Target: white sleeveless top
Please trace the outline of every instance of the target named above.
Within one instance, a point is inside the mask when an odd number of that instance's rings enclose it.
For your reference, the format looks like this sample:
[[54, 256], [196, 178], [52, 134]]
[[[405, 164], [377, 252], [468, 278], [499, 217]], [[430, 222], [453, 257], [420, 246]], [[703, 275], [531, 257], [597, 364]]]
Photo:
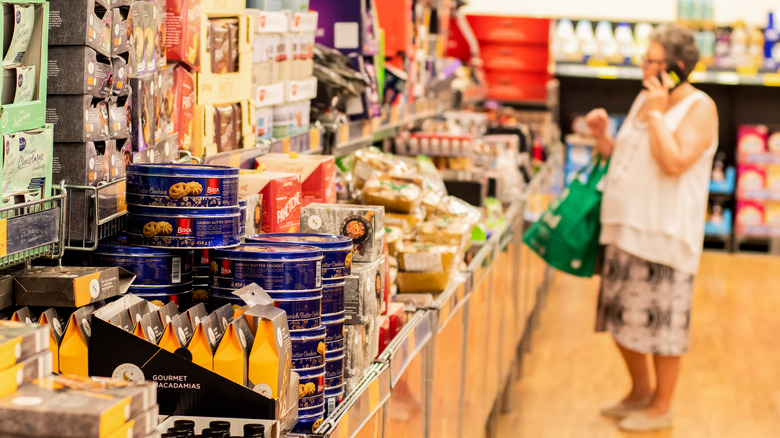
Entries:
[[[644, 94], [640, 94], [616, 137], [614, 149], [604, 188], [601, 212], [602, 232], [600, 239], [601, 243], [615, 246], [628, 253], [645, 260], [669, 266], [681, 272], [693, 274], [697, 272], [703, 245], [704, 227], [713, 159], [718, 143], [716, 130], [713, 144], [700, 159], [681, 176], [672, 177], [665, 174], [652, 155], [647, 123], [637, 120], [637, 114], [645, 100]], [[675, 132], [693, 104], [707, 96], [697, 90], [682, 100], [664, 114], [664, 120], [671, 132]]]

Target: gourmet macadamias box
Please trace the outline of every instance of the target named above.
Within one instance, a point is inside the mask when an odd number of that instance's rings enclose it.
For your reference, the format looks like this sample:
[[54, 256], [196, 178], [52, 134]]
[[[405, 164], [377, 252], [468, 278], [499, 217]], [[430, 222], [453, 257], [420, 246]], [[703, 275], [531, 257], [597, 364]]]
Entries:
[[14, 273], [14, 291], [17, 305], [26, 306], [44, 306], [79, 307], [123, 294], [135, 278], [133, 274], [121, 268], [115, 267], [106, 268], [88, 267], [33, 267], [28, 269], [23, 269]]
[[45, 122], [47, 86], [49, 30], [49, 2], [41, 0], [31, 0], [24, 3], [4, 0], [0, 2], [0, 34], [3, 39], [3, 79], [0, 83], [0, 95], [3, 99], [0, 103], [0, 134], [9, 133], [43, 127]]

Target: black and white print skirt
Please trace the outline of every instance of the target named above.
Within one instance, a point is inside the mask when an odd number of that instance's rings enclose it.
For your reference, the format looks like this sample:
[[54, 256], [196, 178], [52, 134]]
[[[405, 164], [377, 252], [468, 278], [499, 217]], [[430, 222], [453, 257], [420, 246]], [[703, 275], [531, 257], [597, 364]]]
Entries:
[[678, 356], [688, 351], [691, 308], [694, 276], [682, 273], [670, 267], [654, 263], [638, 258], [610, 245], [606, 247], [598, 305], [596, 327], [597, 332], [609, 331], [620, 345], [636, 352], [667, 356]]

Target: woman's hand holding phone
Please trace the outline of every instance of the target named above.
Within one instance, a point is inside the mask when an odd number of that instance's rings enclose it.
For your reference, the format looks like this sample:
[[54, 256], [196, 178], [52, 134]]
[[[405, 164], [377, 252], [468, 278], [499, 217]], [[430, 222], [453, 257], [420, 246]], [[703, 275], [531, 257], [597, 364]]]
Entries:
[[643, 84], [646, 89], [647, 109], [649, 111], [654, 111], [665, 112], [668, 106], [669, 101], [670, 89], [674, 88], [674, 83], [670, 76], [664, 71], [659, 75], [660, 79], [657, 77], [651, 77], [643, 81]]

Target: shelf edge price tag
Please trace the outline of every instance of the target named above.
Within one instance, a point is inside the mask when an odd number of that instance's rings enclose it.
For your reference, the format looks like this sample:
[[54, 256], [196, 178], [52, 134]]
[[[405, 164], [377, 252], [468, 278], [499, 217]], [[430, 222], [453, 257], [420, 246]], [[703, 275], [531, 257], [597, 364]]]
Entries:
[[774, 87], [780, 86], [780, 74], [774, 73], [768, 73], [763, 75], [763, 82], [765, 86], [776, 86]]
[[309, 137], [310, 142], [309, 145], [309, 151], [315, 151], [320, 149], [321, 138], [321, 134], [319, 129], [315, 128], [315, 129], [310, 130]]
[[369, 409], [372, 411], [378, 407], [380, 399], [379, 394], [379, 380], [375, 380], [370, 383], [368, 389], [369, 405]]
[[363, 137], [365, 138], [371, 136], [372, 130], [371, 132], [372, 125], [370, 120], [365, 120], [363, 126]]
[[601, 67], [596, 70], [596, 74], [598, 78], [603, 79], [617, 79], [619, 71], [617, 67]]
[[291, 150], [291, 142], [290, 137], [286, 137], [281, 140], [282, 148], [282, 152], [285, 153], [289, 153]]
[[340, 141], [339, 141], [341, 144], [345, 144], [349, 142], [350, 137], [349, 132], [349, 125], [344, 125], [339, 128], [339, 135]]
[[0, 222], [0, 257], [5, 257], [7, 254], [7, 219], [2, 219]]
[[416, 346], [416, 338], [417, 330], [413, 330], [407, 338], [408, 352], [409, 356], [412, 357], [410, 356], [414, 353]]

